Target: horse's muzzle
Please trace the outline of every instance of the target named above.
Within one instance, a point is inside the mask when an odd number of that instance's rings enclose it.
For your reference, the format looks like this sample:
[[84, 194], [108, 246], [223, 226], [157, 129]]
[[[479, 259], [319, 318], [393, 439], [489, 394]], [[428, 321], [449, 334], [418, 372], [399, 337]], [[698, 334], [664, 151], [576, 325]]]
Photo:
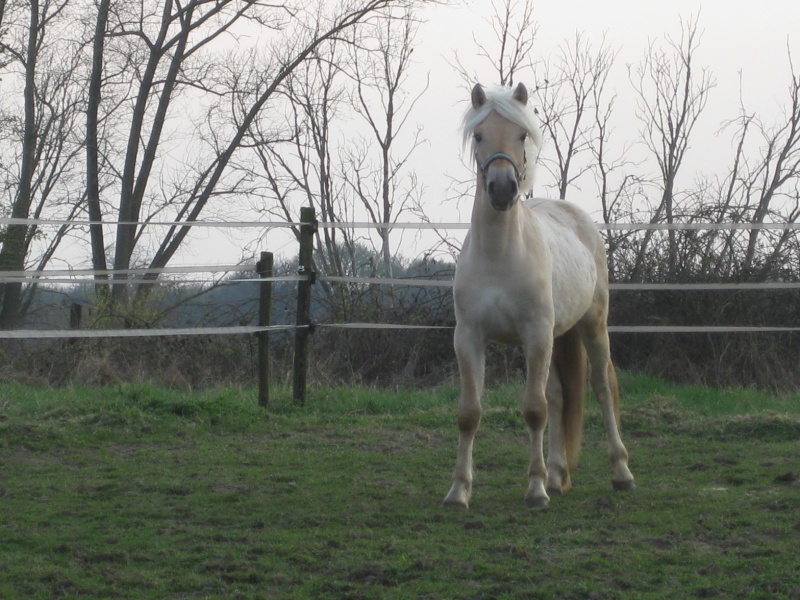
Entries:
[[513, 207], [519, 195], [519, 188], [516, 180], [512, 178], [501, 178], [493, 179], [487, 182], [487, 193], [490, 199], [491, 206], [496, 210], [501, 211], [506, 211]]

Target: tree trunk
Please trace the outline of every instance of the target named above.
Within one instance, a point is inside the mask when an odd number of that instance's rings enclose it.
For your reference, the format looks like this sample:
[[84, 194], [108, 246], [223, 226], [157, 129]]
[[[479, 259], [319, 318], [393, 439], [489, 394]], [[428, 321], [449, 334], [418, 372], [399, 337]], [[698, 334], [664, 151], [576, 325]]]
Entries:
[[[36, 129], [35, 81], [39, 25], [39, 7], [38, 0], [30, 0], [30, 17], [26, 55], [24, 98], [24, 130], [19, 185], [12, 209], [12, 218], [29, 218], [32, 199], [32, 188], [37, 140]], [[4, 235], [2, 250], [0, 250], [0, 270], [9, 271], [23, 271], [29, 241], [27, 225], [9, 225]], [[0, 309], [0, 328], [7, 329], [14, 327], [19, 320], [22, 291], [22, 282], [0, 284], [3, 305]]]
[[[162, 56], [161, 52], [167, 35], [173, 3], [172, 0], [166, 0], [162, 14], [161, 28], [157, 39], [151, 44], [149, 57], [142, 76], [133, 112], [132, 120], [128, 135], [120, 193], [119, 220], [129, 224], [118, 226], [115, 245], [114, 270], [123, 270], [130, 269], [135, 242], [137, 227], [135, 223], [139, 220], [142, 198], [136, 193], [143, 190], [143, 178], [142, 173], [145, 169], [144, 160], [137, 176], [137, 170], [140, 145], [142, 141], [148, 104], [152, 101], [152, 93], [158, 65]], [[127, 286], [117, 284], [112, 291], [112, 302], [116, 305], [123, 305], [127, 300]], [[161, 93], [163, 97], [171, 93], [166, 84]], [[116, 275], [115, 279], [128, 280], [128, 275]]]
[[[98, 137], [98, 115], [102, 94], [103, 55], [110, 0], [101, 0], [99, 4], [93, 46], [92, 68], [89, 85], [86, 122], [87, 188], [87, 204], [90, 221], [99, 223], [103, 217], [100, 203]], [[93, 269], [98, 270], [106, 270], [107, 266], [102, 224], [90, 225], [90, 235]], [[96, 291], [98, 296], [108, 293], [108, 287], [97, 284]], [[106, 275], [94, 277], [99, 281], [108, 279]]]

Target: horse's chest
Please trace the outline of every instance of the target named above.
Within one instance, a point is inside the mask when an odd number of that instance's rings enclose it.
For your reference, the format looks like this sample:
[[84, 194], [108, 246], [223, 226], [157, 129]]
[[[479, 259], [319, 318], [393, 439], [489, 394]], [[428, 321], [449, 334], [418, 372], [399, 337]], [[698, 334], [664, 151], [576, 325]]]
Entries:
[[520, 331], [526, 328], [532, 318], [540, 318], [552, 311], [548, 306], [547, 298], [542, 294], [542, 290], [532, 285], [523, 285], [519, 282], [497, 281], [488, 278], [476, 284], [457, 285], [455, 291], [456, 313], [458, 321], [468, 322], [479, 328], [487, 338], [509, 343], [520, 343]]

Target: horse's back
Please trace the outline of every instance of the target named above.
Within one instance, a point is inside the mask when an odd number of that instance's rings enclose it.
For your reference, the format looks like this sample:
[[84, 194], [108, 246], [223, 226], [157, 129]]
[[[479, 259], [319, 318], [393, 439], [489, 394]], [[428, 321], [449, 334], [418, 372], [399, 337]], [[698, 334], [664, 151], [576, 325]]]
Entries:
[[556, 200], [540, 198], [531, 198], [524, 203], [530, 208], [544, 226], [550, 231], [562, 229], [567, 231], [571, 235], [575, 235], [582, 244], [594, 254], [599, 250], [604, 251], [604, 242], [594, 221], [588, 213], [576, 205], [564, 200]]

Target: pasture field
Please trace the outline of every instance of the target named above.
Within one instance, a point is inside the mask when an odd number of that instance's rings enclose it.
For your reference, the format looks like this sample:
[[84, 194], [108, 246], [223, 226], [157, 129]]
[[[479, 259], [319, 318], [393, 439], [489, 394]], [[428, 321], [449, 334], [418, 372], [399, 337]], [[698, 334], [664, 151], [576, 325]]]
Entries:
[[277, 390], [267, 412], [257, 407], [254, 390], [173, 391], [138, 383], [99, 388], [44, 389], [10, 384], [0, 385], [0, 598], [490, 598], [800, 598], [800, 396], [777, 397], [750, 390], [719, 391], [670, 385], [646, 377], [622, 374], [622, 426], [638, 488], [632, 493], [613, 493], [598, 409], [589, 400], [581, 466], [573, 476], [575, 488], [542, 511], [524, 507], [527, 437], [518, 409], [519, 386], [493, 387], [485, 402], [486, 413], [476, 441], [476, 485], [469, 512], [441, 508], [456, 458], [455, 388], [390, 392], [359, 388], [311, 388], [308, 406], [293, 407], [285, 390]]

